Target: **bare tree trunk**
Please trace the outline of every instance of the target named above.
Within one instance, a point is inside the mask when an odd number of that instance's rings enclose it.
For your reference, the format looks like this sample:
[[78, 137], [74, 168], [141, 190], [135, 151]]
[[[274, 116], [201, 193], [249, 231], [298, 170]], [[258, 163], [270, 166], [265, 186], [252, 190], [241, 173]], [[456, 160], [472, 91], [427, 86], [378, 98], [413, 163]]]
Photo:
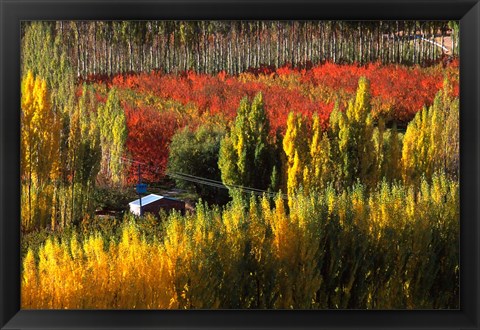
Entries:
[[97, 23], [95, 20], [93, 23], [94, 27], [93, 36], [94, 40], [93, 41], [93, 74], [95, 75], [97, 70], [96, 65], [97, 67], [97, 58], [96, 60], [97, 54], [97, 37], [96, 39], [97, 31]]

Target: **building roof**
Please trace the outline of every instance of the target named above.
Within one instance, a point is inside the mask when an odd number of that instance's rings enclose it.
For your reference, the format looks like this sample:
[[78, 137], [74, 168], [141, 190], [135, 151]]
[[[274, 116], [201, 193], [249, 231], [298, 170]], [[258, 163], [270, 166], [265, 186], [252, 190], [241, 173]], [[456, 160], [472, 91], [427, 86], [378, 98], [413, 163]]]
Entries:
[[[150, 194], [150, 195], [143, 197], [142, 198], [142, 206], [144, 206], [159, 200], [164, 199], [176, 201], [181, 201], [170, 197], [167, 197], [159, 195], [154, 194]], [[140, 200], [138, 199], [129, 203], [129, 205], [138, 206], [140, 206]]]

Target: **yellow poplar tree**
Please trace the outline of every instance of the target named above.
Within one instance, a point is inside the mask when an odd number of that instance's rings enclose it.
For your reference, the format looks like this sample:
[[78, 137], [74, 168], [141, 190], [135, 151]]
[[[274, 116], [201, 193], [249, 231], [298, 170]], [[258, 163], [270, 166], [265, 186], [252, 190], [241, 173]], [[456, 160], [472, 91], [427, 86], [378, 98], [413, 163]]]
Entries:
[[287, 191], [289, 198], [293, 198], [296, 190], [302, 186], [303, 182], [305, 166], [308, 161], [308, 143], [306, 130], [306, 126], [304, 120], [300, 114], [289, 113], [287, 124], [287, 129], [283, 141], [283, 147], [287, 160]]
[[24, 217], [22, 221], [27, 227], [36, 224], [46, 227], [51, 211], [49, 207], [53, 193], [53, 182], [58, 179], [59, 175], [60, 118], [58, 114], [54, 112], [50, 102], [50, 98], [46, 82], [39, 77], [35, 77], [29, 71], [22, 80], [21, 90], [22, 94], [21, 105], [22, 110], [21, 127], [21, 176], [26, 185], [27, 200], [22, 211]]
[[418, 130], [417, 125], [418, 120], [416, 116], [408, 125], [404, 138], [403, 142], [402, 155], [402, 177], [405, 182], [410, 182], [416, 173], [416, 167], [415, 169], [416, 161], [415, 138]]
[[313, 117], [312, 134], [312, 139], [310, 145], [310, 162], [308, 167], [304, 173], [304, 182], [306, 191], [312, 190], [317, 190], [325, 188], [328, 183], [332, 181], [333, 178], [331, 150], [331, 144], [326, 133], [322, 132], [318, 115], [316, 113]]
[[38, 287], [37, 269], [33, 251], [30, 248], [23, 260], [22, 280], [21, 285], [21, 298], [22, 306], [29, 306], [30, 308], [34, 308], [38, 306], [38, 302], [36, 298], [36, 291]]
[[429, 107], [425, 107], [415, 115], [414, 119], [408, 124], [404, 139], [402, 154], [402, 174], [404, 182], [412, 184], [419, 183], [422, 176], [429, 179], [438, 171], [446, 172], [450, 174], [454, 177], [458, 177], [459, 139], [459, 117], [458, 98], [452, 99], [446, 95], [446, 90], [441, 90], [436, 95], [433, 105]]
[[446, 172], [450, 175], [455, 178], [459, 178], [459, 156], [460, 154], [459, 149], [460, 145], [459, 138], [459, 121], [459, 98], [454, 98], [456, 99], [451, 100], [449, 106], [449, 111], [446, 113], [445, 118], [444, 128], [445, 132], [442, 136], [442, 153], [444, 161], [444, 168]]

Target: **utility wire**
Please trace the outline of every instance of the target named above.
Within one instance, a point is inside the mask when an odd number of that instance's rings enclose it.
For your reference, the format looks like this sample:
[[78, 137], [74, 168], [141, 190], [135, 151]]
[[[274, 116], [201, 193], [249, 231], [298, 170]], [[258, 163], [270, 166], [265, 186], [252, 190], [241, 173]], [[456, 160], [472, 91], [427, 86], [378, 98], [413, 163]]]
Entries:
[[[168, 171], [164, 173], [169, 177], [186, 181], [200, 184], [222, 189], [229, 189], [234, 188], [242, 192], [247, 193], [252, 193], [256, 195], [261, 196], [266, 195], [270, 197], [274, 197], [280, 195], [283, 199], [287, 199], [287, 195], [259, 189], [256, 188], [230, 184], [224, 184], [223, 182], [202, 177]], [[107, 158], [115, 158], [130, 164], [130, 165], [137, 164], [143, 165], [151, 170], [154, 168], [151, 165], [122, 156], [112, 156], [111, 154], [107, 154]], [[158, 167], [155, 168], [155, 172], [158, 171]]]
[[[200, 183], [206, 184], [219, 185], [223, 188], [233, 188], [258, 194], [259, 195], [268, 194], [266, 195], [277, 196], [278, 193], [263, 190], [255, 188], [248, 187], [230, 184], [224, 184], [223, 182], [210, 179], [191, 175], [181, 173], [177, 173], [167, 172], [166, 175], [173, 176], [188, 181], [192, 181], [196, 180], [201, 181]], [[286, 195], [281, 194], [282, 198], [286, 199]]]
[[[237, 189], [242, 192], [256, 194], [254, 195], [263, 196], [265, 195], [270, 197], [274, 197], [278, 195], [277, 193], [266, 191], [264, 191], [252, 190], [256, 188], [252, 188], [238, 186], [219, 184], [211, 182], [205, 181], [210, 179], [203, 180], [192, 178], [185, 177], [181, 175], [170, 173], [166, 173], [168, 176], [179, 179], [187, 181], [201, 184], [219, 188], [226, 189], [233, 188]], [[286, 199], [286, 196], [282, 195], [281, 194], [282, 198]]]

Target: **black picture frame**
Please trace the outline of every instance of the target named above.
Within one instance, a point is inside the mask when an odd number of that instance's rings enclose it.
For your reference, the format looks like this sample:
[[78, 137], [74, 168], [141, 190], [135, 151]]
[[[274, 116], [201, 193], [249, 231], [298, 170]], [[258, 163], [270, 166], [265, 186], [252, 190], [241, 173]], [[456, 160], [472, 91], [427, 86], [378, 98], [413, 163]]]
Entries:
[[[408, 329], [479, 329], [479, 277], [479, 239], [480, 139], [479, 105], [480, 49], [480, 3], [476, 0], [392, 0], [336, 0], [271, 0], [162, 0], [99, 0], [70, 1], [46, 0], [0, 0], [1, 47], [0, 116], [0, 323], [1, 329], [89, 329], [93, 328], [154, 329], [246, 328], [250, 329], [357, 328]], [[25, 20], [60, 20], [142, 19], [344, 19], [355, 20], [398, 19], [433, 20], [437, 19], [460, 20], [460, 96], [460, 150], [461, 242], [460, 271], [460, 310], [390, 310], [386, 311], [342, 310], [307, 311], [259, 310], [188, 310], [183, 311], [171, 310], [154, 311], [128, 310], [36, 311], [20, 310], [20, 202], [19, 168], [20, 102], [20, 21]]]

